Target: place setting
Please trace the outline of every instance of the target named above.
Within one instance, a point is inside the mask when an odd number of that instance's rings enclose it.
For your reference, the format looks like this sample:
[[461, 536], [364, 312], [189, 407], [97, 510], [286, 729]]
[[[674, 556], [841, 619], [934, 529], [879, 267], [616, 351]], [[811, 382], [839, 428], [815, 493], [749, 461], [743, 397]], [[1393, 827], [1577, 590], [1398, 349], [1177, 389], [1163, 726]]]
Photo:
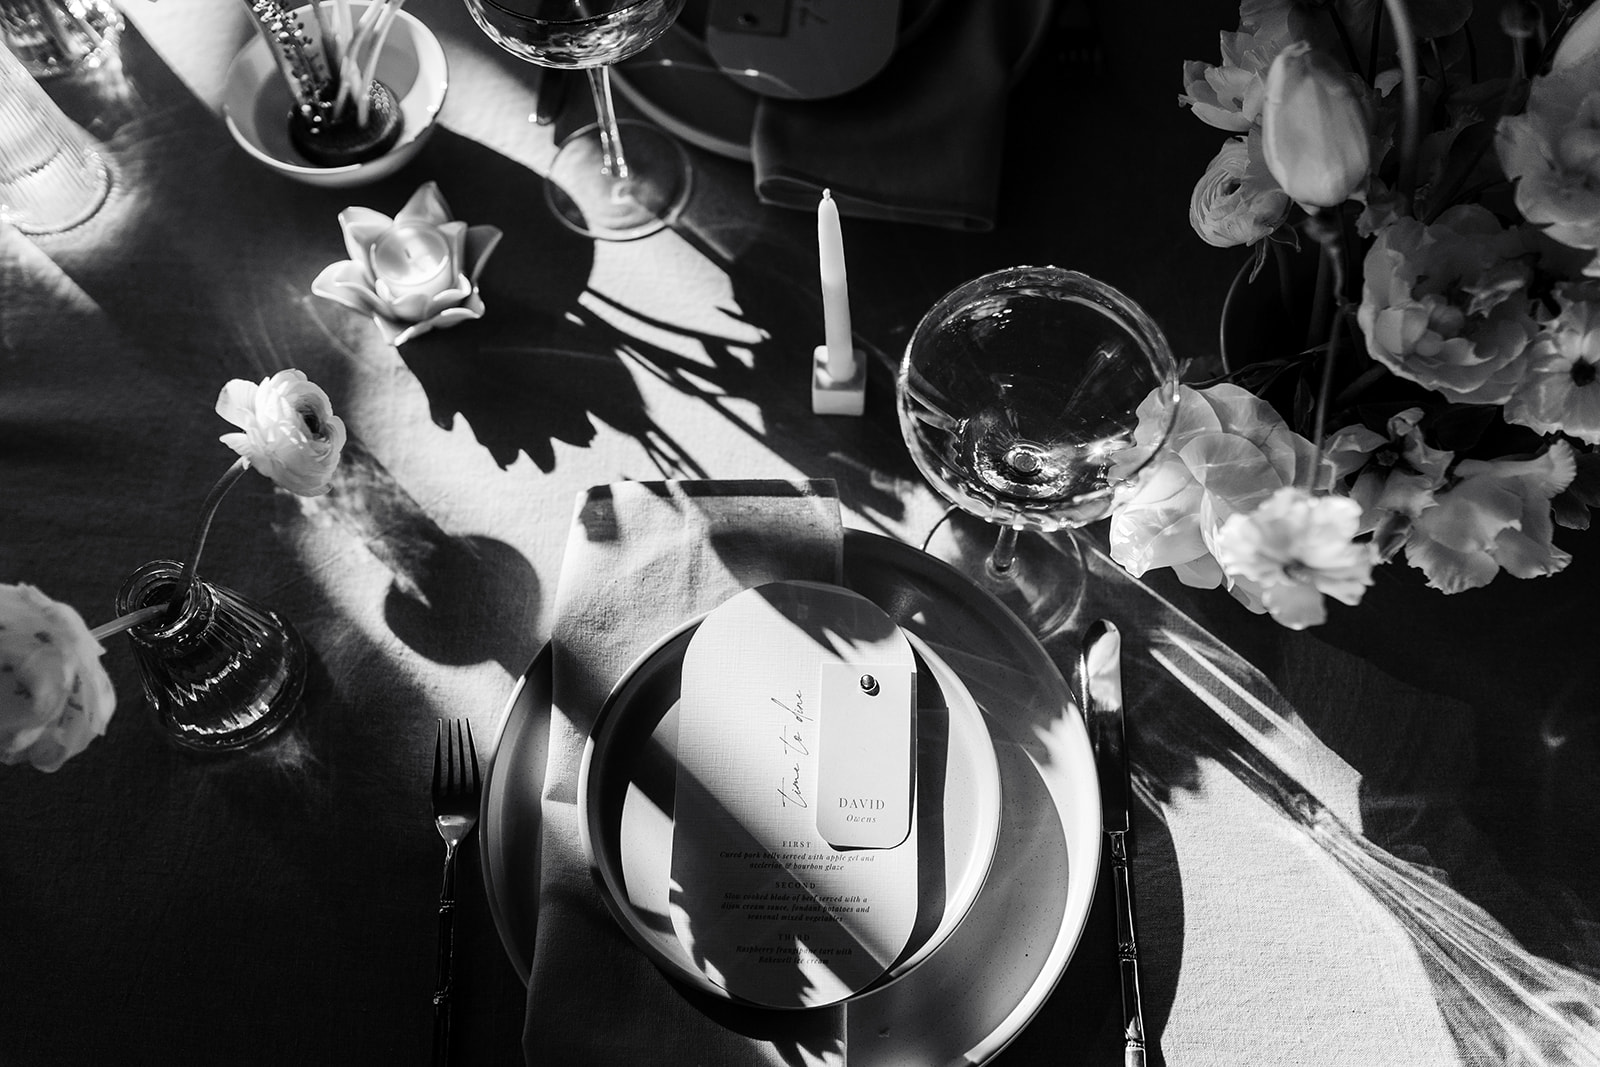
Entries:
[[[974, 1048], [1001, 1048], [1042, 1004], [1082, 931], [1098, 861], [1098, 806], [1088, 742], [1065, 681], [1023, 628], [996, 606], [974, 600], [958, 574], [896, 542], [839, 527], [831, 486], [625, 483], [593, 491], [579, 507], [562, 584], [563, 623], [514, 696], [489, 770], [483, 820], [485, 881], [508, 954], [530, 981], [530, 1013], [558, 1018], [564, 1004], [594, 995], [620, 1005], [640, 996], [675, 1016], [707, 1011], [771, 1051], [793, 1041], [826, 1060], [848, 1043], [851, 1062], [895, 1062], [910, 1050], [948, 1062]], [[687, 572], [700, 575], [693, 588], [660, 594], [663, 608], [588, 604], [598, 623], [580, 611], [593, 586], [649, 578], [654, 589]], [[1009, 714], [1018, 727], [1053, 714], [1059, 747], [1037, 761], [998, 724]], [[562, 965], [566, 937], [595, 938], [599, 922], [609, 945], [590, 949], [578, 975]], [[895, 707], [871, 712], [872, 736], [851, 737], [857, 715], [827, 712], [834, 700], [847, 708], [891, 697]], [[961, 644], [963, 668], [996, 657], [973, 690], [936, 650]], [[940, 626], [896, 625], [878, 605], [910, 602]], [[809, 545], [764, 546], [761, 531], [804, 524]], [[592, 655], [622, 666], [610, 691], [593, 678]], [[783, 573], [809, 575], [753, 583], [715, 606], [716, 590]], [[997, 938], [1035, 956], [1037, 969], [993, 948]], [[562, 1031], [531, 1027], [529, 1041], [560, 1047]], [[739, 512], [766, 498], [758, 520], [745, 530]], [[610, 527], [601, 546], [588, 539], [596, 520]], [[680, 505], [693, 513], [686, 531], [673, 531]], [[1059, 883], [1036, 866], [1054, 854]], [[658, 636], [646, 622], [684, 619]], [[841, 797], [848, 780], [872, 795]], [[562, 670], [582, 667], [584, 677], [563, 682]], [[572, 610], [573, 647], [561, 641]], [[1018, 886], [1016, 871], [1041, 873]], [[805, 552], [816, 565], [793, 571]], [[934, 994], [954, 982], [961, 995]]]

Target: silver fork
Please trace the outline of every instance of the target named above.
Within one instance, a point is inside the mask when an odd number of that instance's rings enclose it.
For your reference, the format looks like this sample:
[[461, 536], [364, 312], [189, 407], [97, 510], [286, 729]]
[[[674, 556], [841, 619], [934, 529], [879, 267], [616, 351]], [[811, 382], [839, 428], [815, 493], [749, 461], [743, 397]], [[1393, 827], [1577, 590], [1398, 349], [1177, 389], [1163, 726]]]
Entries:
[[[481, 778], [470, 723], [458, 719], [448, 726], [440, 719], [437, 732], [432, 787], [432, 802], [437, 830], [447, 845], [439, 903], [438, 956], [438, 984], [433, 997], [434, 1011], [433, 1065], [441, 1067], [449, 1062], [450, 1039], [455, 891], [455, 863], [458, 846], [472, 831], [477, 822], [481, 789]], [[470, 754], [470, 780], [467, 772]]]

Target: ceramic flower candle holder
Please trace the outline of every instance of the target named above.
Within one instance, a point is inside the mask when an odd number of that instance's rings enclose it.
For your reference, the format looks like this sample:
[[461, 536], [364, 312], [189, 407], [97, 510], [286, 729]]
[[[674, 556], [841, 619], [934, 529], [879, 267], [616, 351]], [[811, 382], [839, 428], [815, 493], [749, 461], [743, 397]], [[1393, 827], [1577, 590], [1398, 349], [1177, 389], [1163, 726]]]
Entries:
[[435, 182], [428, 182], [418, 189], [394, 218], [367, 207], [351, 206], [340, 213], [339, 222], [350, 259], [327, 266], [312, 283], [314, 294], [371, 315], [389, 344], [399, 345], [432, 330], [483, 317], [485, 308], [477, 287], [478, 277], [502, 235], [498, 228], [455, 221]]

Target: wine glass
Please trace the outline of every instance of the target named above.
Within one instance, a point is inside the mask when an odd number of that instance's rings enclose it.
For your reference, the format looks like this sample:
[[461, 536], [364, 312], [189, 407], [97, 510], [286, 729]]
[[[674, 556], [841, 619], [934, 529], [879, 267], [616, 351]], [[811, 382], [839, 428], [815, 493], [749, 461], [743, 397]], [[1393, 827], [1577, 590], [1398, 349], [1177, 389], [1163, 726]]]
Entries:
[[[938, 492], [958, 508], [1000, 529], [983, 567], [992, 585], [1019, 581], [1018, 534], [1023, 530], [1070, 531], [1109, 515], [1119, 483], [1111, 477], [1111, 457], [1132, 445], [1142, 412], [1164, 440], [1177, 414], [1178, 378], [1175, 358], [1161, 330], [1137, 304], [1111, 286], [1078, 272], [1052, 267], [1019, 266], [990, 273], [962, 284], [941, 298], [922, 318], [909, 341], [897, 378], [898, 413], [903, 436], [917, 466]], [[1117, 464], [1121, 480], [1134, 479], [1145, 464]], [[1044, 555], [1050, 567], [1062, 565], [1058, 552]]]
[[[676, 140], [650, 124], [617, 121], [612, 101], [608, 66], [632, 56], [654, 43], [679, 15], [685, 0], [464, 0], [470, 14], [491, 40], [517, 57], [541, 66], [586, 71], [594, 100], [597, 121], [575, 131], [562, 141], [546, 177], [546, 198], [561, 221], [579, 234], [601, 240], [631, 240], [656, 232], [673, 220], [687, 199], [691, 179], [687, 157]], [[620, 128], [629, 130], [625, 154]]]

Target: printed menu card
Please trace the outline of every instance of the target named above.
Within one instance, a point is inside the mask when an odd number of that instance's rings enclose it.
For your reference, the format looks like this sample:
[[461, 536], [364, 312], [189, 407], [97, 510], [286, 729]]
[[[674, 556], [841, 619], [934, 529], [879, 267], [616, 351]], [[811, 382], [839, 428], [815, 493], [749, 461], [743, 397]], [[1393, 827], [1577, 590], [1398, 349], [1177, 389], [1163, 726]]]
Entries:
[[887, 971], [909, 942], [918, 907], [915, 801], [915, 662], [907, 637], [876, 605], [847, 589], [807, 582], [778, 582], [741, 592], [705, 617], [684, 655], [679, 713], [670, 895], [674, 931], [692, 960], [712, 981], [739, 999], [773, 1007], [811, 1007], [838, 1002], [866, 988]]

